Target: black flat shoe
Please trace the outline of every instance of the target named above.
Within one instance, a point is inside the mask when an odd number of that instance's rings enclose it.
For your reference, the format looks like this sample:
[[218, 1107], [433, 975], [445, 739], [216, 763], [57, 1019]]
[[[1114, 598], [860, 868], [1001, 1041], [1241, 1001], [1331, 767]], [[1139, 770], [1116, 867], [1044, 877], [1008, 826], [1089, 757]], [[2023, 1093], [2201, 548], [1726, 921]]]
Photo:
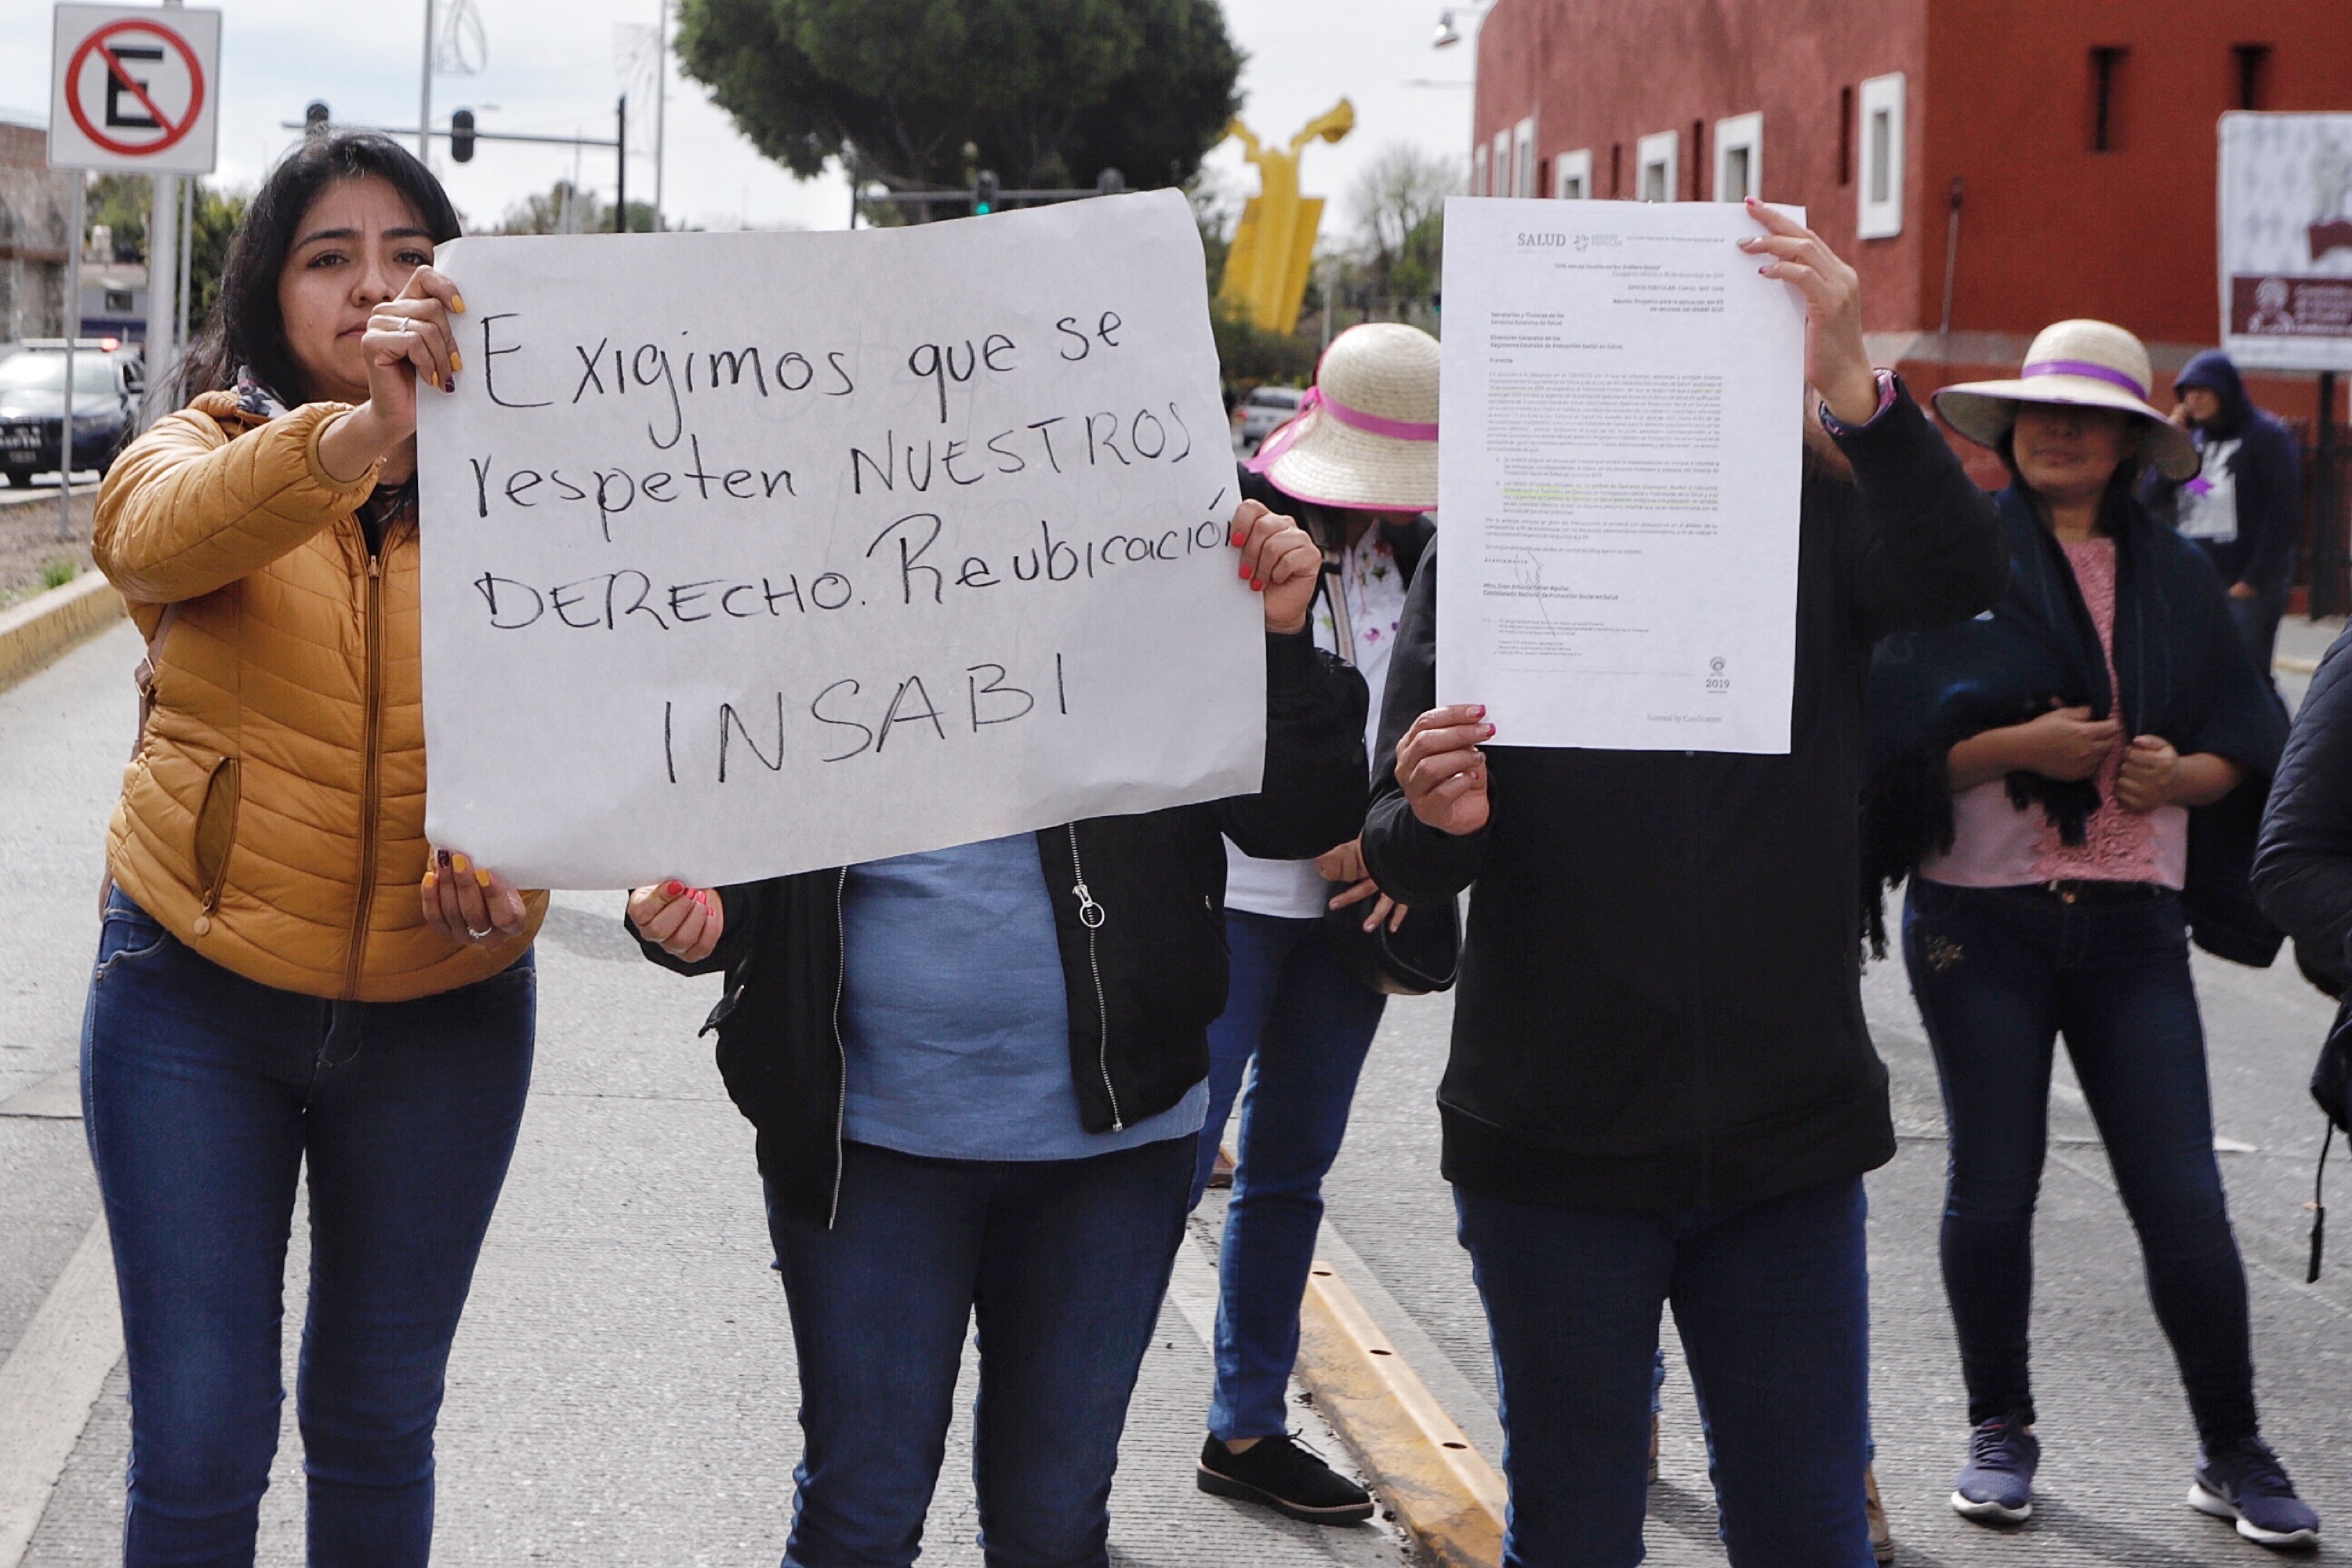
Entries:
[[1375, 1506], [1367, 1491], [1336, 1473], [1328, 1464], [1286, 1434], [1261, 1438], [1238, 1454], [1212, 1436], [1206, 1439], [1198, 1467], [1197, 1484], [1202, 1492], [1267, 1506], [1291, 1519], [1319, 1524], [1356, 1523], [1371, 1518]]

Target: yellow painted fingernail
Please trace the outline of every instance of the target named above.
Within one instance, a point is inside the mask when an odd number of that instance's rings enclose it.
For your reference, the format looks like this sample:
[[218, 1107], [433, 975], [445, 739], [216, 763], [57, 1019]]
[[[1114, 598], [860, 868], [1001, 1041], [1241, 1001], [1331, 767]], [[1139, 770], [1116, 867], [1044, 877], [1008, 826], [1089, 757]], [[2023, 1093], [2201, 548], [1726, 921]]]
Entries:
[[437, 874], [429, 868], [424, 875], [422, 886], [426, 890], [432, 890], [437, 886]]
[[458, 313], [465, 313], [466, 307], [461, 295], [452, 295], [452, 309]]
[[451, 367], [453, 371], [462, 370], [462, 361], [461, 354], [453, 349], [450, 359]]
[[491, 875], [485, 869], [477, 868], [474, 872], [474, 876], [478, 887], [486, 889], [489, 887], [491, 882]]
[[456, 871], [463, 873], [469, 869], [469, 860], [464, 854], [454, 854], [451, 858], [451, 865]]

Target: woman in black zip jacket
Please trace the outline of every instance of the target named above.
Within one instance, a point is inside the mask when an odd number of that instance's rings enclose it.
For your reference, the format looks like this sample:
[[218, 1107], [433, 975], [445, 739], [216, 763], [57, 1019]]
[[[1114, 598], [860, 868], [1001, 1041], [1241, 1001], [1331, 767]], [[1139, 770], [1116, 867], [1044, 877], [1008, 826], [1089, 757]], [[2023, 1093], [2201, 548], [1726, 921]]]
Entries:
[[1864, 678], [1880, 636], [1971, 616], [1994, 602], [2006, 578], [1997, 515], [1895, 376], [1872, 370], [1864, 347], [1856, 274], [1807, 230], [1751, 203], [1770, 233], [1745, 245], [1807, 298], [1807, 373], [1853, 481], [1811, 465], [1801, 496], [1792, 740], [1788, 755], [1517, 748], [1472, 707], [1434, 708], [1436, 546], [1415, 576], [1390, 670], [1381, 746], [1398, 758], [1363, 831], [1366, 863], [1385, 893], [1419, 906], [1472, 887], [1449, 1065], [1439, 1092], [1444, 1161], [1496, 1347], [1512, 1503], [1506, 1568], [1640, 1562], [1654, 1358], [1662, 1304], [1670, 1300], [1709, 1429], [1725, 1536], [1734, 1564], [1863, 1568], [1873, 1561], [1864, 1514], [1867, 1291], [1861, 1175], [1895, 1153], [1885, 1070], [1871, 1045], [1859, 1002], [1858, 825]]
[[687, 974], [725, 971], [728, 987], [707, 1024], [730, 1097], [754, 1126], [773, 1244], [793, 1323], [805, 1440], [786, 1563], [800, 1568], [911, 1563], [941, 1460], [965, 1331], [976, 1310], [982, 1355], [974, 1457], [982, 1524], [990, 1560], [1079, 1565], [1107, 1563], [1108, 1493], [1128, 1403], [1180, 1242], [1207, 1097], [1207, 1027], [1226, 1004], [1223, 836], [1262, 858], [1309, 858], [1353, 837], [1366, 802], [1365, 686], [1354, 670], [1315, 647], [1306, 629], [1322, 553], [1297, 524], [1249, 500], [1235, 513], [1231, 542], [1264, 601], [1268, 666], [1266, 768], [1259, 795], [1152, 813], [1094, 819], [983, 843], [711, 890], [665, 883], [632, 894], [629, 919], [649, 958]]

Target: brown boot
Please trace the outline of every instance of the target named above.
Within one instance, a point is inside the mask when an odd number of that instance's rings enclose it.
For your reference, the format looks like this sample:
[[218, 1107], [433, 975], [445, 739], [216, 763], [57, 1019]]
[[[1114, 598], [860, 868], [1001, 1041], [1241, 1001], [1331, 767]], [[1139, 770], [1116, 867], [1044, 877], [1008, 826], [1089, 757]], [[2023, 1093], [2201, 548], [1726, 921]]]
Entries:
[[1888, 1521], [1874, 1476], [1874, 1467], [1865, 1469], [1864, 1487], [1865, 1514], [1873, 1552], [1876, 1562], [1882, 1565], [1892, 1563], [1896, 1555]]

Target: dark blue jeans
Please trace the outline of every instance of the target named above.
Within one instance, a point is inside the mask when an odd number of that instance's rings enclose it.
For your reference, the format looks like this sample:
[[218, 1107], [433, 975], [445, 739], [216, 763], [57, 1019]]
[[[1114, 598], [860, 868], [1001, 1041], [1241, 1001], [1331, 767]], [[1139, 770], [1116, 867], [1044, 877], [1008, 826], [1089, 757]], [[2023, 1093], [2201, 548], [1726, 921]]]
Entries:
[[1344, 973], [1320, 936], [1320, 921], [1227, 911], [1226, 927], [1232, 956], [1232, 979], [1227, 1009], [1209, 1031], [1212, 1058], [1207, 1126], [1193, 1174], [1192, 1205], [1197, 1205], [1215, 1157], [1215, 1139], [1254, 1056], [1256, 1066], [1243, 1100], [1237, 1165], [1220, 1256], [1220, 1300], [1214, 1347], [1216, 1378], [1208, 1429], [1221, 1440], [1278, 1435], [1287, 1428], [1286, 1395], [1298, 1345], [1298, 1315], [1324, 1207], [1319, 1186], [1341, 1147], [1358, 1080], [1386, 1000]]
[[788, 1214], [770, 1199], [770, 1226], [792, 1316], [801, 1388], [803, 1444], [785, 1568], [903, 1568], [916, 1559], [950, 1425], [964, 1332], [976, 1315], [980, 1367], [973, 1460], [984, 1559], [991, 1568], [1103, 1568], [1108, 1562], [1108, 1501], [1129, 1399], [1158, 1318], [1181, 1232], [1195, 1140], [1187, 1136], [1081, 1160], [1013, 1163], [929, 1159], [847, 1143], [833, 1227]]
[[189, 951], [118, 891], [107, 910], [83, 1026], [82, 1080], [86, 1131], [112, 1238], [130, 1375], [131, 1444], [124, 1556], [127, 1566], [253, 1563], [257, 1505], [266, 1488], [279, 1430], [283, 1271], [297, 1185], [308, 1163], [312, 1264], [296, 1394], [308, 1483], [309, 1561], [320, 1568], [414, 1568], [427, 1562], [433, 1523], [433, 1441], [447, 1356], [523, 1110], [532, 1054], [536, 983], [529, 956], [499, 976], [442, 995], [398, 1004], [331, 1003], [247, 981]]
[[1974, 1422], [2033, 1408], [2028, 1366], [2032, 1224], [2044, 1154], [2054, 1037], [2062, 1032], [2123, 1200], [2140, 1237], [2153, 1308], [2175, 1351], [2198, 1429], [2209, 1447], [2255, 1434], [2247, 1289], [2215, 1158], [2204, 1045], [2179, 896], [2142, 889], [2121, 900], [2063, 896], [2042, 887], [1963, 889], [1913, 878], [1906, 896], [1903, 952], [1941, 1078], [1948, 1127], [1949, 1173], [1941, 1255]]
[[1456, 1186], [1460, 1239], [1469, 1251], [1494, 1343], [1511, 1500], [1504, 1568], [1623, 1568], [1642, 1561], [1654, 1373], [1662, 1305], [1671, 1301], [1709, 1441], [1723, 1533], [1737, 1568], [1868, 1568], [1873, 1562], [1864, 1510], [1867, 1403], [1867, 1280], [1863, 1183], [1855, 1177], [1759, 1203], [1661, 1214], [1582, 1210], [1522, 1202]]
[[2227, 604], [2234, 626], [2260, 678], [2267, 684], [2273, 683], [2273, 668], [2277, 632], [2284, 614], [2291, 588], [2283, 583], [2274, 588], [2263, 590], [2251, 598], [2229, 597]]

